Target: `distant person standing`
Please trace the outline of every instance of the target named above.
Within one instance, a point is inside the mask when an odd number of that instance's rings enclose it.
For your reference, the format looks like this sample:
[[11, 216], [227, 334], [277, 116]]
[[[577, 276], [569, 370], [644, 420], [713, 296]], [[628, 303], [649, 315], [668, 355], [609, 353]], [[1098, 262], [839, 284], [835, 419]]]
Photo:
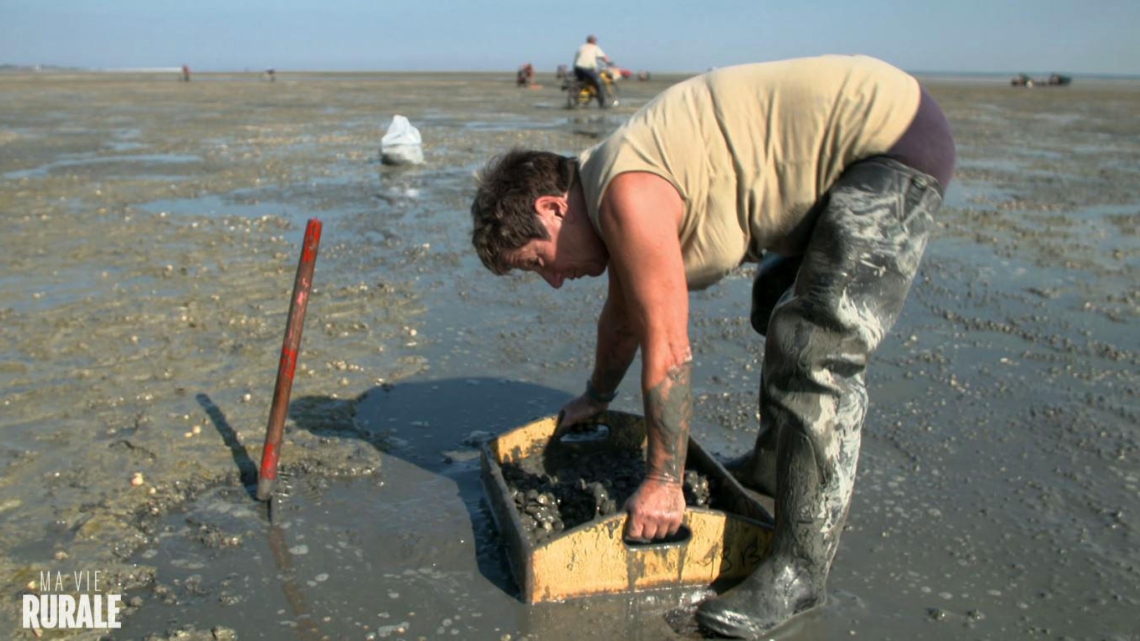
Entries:
[[182, 81], [189, 82], [191, 78], [190, 70], [189, 66], [184, 64], [181, 68], [182, 74]]
[[580, 81], [589, 82], [596, 88], [599, 105], [603, 109], [608, 106], [605, 86], [598, 73], [598, 59], [602, 60], [607, 64], [613, 64], [611, 60], [597, 44], [597, 38], [593, 35], [589, 35], [583, 45], [576, 52], [573, 65], [575, 77]]

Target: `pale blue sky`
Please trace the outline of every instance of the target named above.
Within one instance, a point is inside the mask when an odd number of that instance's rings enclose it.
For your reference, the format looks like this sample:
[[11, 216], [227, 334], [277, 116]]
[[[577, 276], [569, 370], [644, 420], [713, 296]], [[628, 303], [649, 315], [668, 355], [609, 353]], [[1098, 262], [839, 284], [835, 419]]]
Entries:
[[961, 72], [1050, 72], [1140, 75], [1140, 0], [729, 0], [629, 0], [553, 2], [512, 0], [325, 0], [179, 0], [0, 0], [0, 64], [44, 64], [98, 68], [172, 67], [186, 63], [198, 71], [276, 68], [280, 70], [510, 70], [529, 60], [544, 72], [570, 61], [571, 54], [589, 32], [598, 35], [600, 46], [622, 66], [636, 70], [689, 72], [738, 63], [826, 53], [862, 53], [880, 57], [910, 71]]

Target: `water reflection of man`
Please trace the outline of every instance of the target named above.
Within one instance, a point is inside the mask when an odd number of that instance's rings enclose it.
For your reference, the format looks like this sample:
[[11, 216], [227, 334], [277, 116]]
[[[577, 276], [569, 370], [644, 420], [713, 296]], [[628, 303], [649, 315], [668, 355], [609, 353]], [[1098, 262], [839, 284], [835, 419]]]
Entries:
[[607, 64], [612, 64], [611, 60], [597, 44], [597, 38], [593, 35], [589, 35], [584, 44], [580, 46], [576, 52], [573, 64], [574, 74], [579, 81], [590, 83], [596, 88], [599, 106], [603, 108], [608, 107], [605, 86], [599, 75], [598, 61], [602, 60]]
[[850, 503], [867, 401], [864, 374], [868, 359], [900, 314], [956, 160], [953, 142], [942, 110], [913, 77], [881, 61], [862, 56], [827, 56], [723, 68], [672, 86], [638, 111], [624, 127], [576, 157], [514, 149], [485, 167], [473, 205], [473, 244], [483, 263], [496, 274], [518, 269], [536, 272], [557, 289], [568, 279], [608, 274], [608, 294], [598, 321], [594, 368], [583, 393], [563, 407], [565, 428], [606, 409], [639, 348], [642, 356], [641, 389], [649, 436], [646, 478], [626, 505], [629, 538], [654, 539], [677, 532], [683, 517], [682, 479], [691, 417], [692, 357], [688, 334], [688, 292], [712, 285], [739, 266], [777, 253], [793, 257], [791, 267], [758, 274], [753, 286], [752, 326], [766, 337], [759, 400], [761, 423], [754, 450], [728, 466], [745, 485], [775, 498], [776, 525], [770, 554], [743, 583], [702, 605], [696, 615], [703, 626], [730, 636], [755, 637], [824, 602], [827, 578]]

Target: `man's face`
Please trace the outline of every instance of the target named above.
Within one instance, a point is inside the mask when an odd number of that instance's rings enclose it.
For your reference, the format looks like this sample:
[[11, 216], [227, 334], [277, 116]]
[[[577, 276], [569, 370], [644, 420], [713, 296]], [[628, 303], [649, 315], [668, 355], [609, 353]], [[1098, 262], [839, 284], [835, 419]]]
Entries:
[[591, 228], [564, 225], [562, 216], [540, 214], [540, 218], [549, 233], [550, 239], [535, 239], [506, 255], [507, 264], [516, 269], [538, 273], [552, 288], [559, 289], [565, 281], [587, 276], [596, 277], [605, 273], [608, 257], [601, 242]]

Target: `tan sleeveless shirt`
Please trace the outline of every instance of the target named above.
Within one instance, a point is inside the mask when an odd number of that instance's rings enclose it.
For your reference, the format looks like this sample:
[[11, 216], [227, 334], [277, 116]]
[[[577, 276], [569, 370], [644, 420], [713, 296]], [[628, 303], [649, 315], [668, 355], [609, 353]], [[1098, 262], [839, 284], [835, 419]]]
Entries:
[[685, 203], [679, 234], [689, 289], [709, 287], [745, 261], [758, 261], [763, 251], [800, 255], [811, 229], [810, 210], [850, 163], [888, 151], [906, 130], [919, 107], [920, 87], [913, 77], [887, 63], [865, 56], [825, 56], [722, 68], [687, 80], [664, 90], [607, 139], [578, 156], [589, 216], [600, 234], [600, 202], [611, 180], [622, 172], [652, 172], [673, 184]]

